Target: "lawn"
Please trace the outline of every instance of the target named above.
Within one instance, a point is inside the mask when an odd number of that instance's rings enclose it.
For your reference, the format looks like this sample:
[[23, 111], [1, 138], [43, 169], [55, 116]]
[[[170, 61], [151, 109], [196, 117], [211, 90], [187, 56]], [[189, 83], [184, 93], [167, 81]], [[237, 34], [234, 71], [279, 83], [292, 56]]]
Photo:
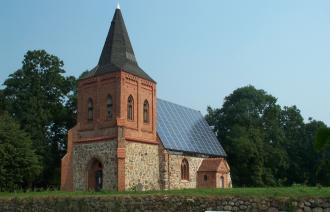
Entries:
[[291, 198], [298, 197], [325, 197], [330, 198], [330, 187], [316, 187], [296, 186], [291, 187], [279, 187], [257, 188], [243, 188], [221, 189], [185, 189], [181, 190], [159, 191], [153, 191], [137, 192], [133, 191], [119, 192], [109, 192], [105, 191], [97, 192], [74, 192], [52, 191], [30, 192], [15, 192], [11, 193], [7, 192], [0, 192], [0, 198], [12, 198], [19, 197], [17, 198], [32, 197], [55, 197], [78, 196], [141, 196], [154, 195], [195, 196], [212, 196], [235, 197], [253, 197], [257, 198], [266, 197]]

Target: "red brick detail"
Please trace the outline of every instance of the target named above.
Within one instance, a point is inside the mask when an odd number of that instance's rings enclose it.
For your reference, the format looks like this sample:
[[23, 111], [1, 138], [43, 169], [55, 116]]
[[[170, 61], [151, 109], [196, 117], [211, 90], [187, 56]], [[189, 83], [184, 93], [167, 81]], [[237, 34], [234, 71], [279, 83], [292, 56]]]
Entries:
[[198, 172], [197, 177], [197, 187], [200, 188], [216, 188], [216, 172], [208, 172], [200, 171], [202, 172]]
[[88, 167], [88, 178], [87, 182], [88, 186], [88, 190], [95, 190], [96, 188], [95, 178], [96, 176], [96, 171], [102, 170], [103, 168], [103, 164], [98, 160], [94, 158], [93, 160], [89, 162]]
[[[118, 190], [121, 191], [125, 190], [125, 144], [119, 140], [127, 137], [131, 141], [152, 144], [160, 144], [156, 140], [156, 83], [149, 81], [133, 75], [122, 70], [118, 72], [113, 72], [98, 76], [83, 79], [78, 81], [78, 95], [77, 99], [78, 103], [77, 132], [85, 134], [84, 138], [75, 139], [75, 143], [90, 143], [113, 139], [118, 137], [118, 147], [117, 151], [118, 167]], [[62, 161], [63, 182], [70, 181], [72, 185], [72, 159], [69, 151]], [[134, 100], [134, 113], [133, 111], [134, 121], [127, 121], [127, 100], [131, 94]], [[146, 99], [149, 103], [150, 120], [148, 124], [143, 122], [143, 104]], [[107, 107], [107, 99], [110, 94], [112, 96], [113, 104], [113, 116], [108, 118]], [[93, 102], [93, 120], [88, 120], [88, 100], [90, 97]], [[119, 135], [110, 130], [110, 128], [123, 128], [125, 134]], [[112, 134], [97, 134], [101, 131]], [[67, 174], [70, 180], [63, 180]], [[67, 170], [71, 170], [70, 174]]]
[[118, 191], [125, 191], [125, 159], [123, 158], [118, 158]]
[[[221, 187], [225, 188], [229, 187], [228, 177], [228, 173], [230, 172], [229, 166], [224, 158], [207, 158], [202, 161], [202, 163], [197, 172], [197, 187], [200, 188], [212, 188]], [[221, 178], [222, 176], [224, 185], [222, 185]]]
[[[216, 172], [220, 171], [220, 165], [223, 161], [225, 159], [221, 158], [206, 158], [208, 159], [204, 159], [198, 170], [199, 172], [204, 171], [208, 172], [212, 171]], [[228, 169], [227, 171], [229, 171]]]
[[[98, 128], [103, 127], [114, 127], [116, 124], [116, 117], [119, 117], [120, 107], [119, 109], [120, 95], [120, 72], [114, 72], [116, 73], [107, 74], [100, 76], [79, 80], [78, 85], [78, 115], [77, 120], [80, 125], [80, 131], [85, 129], [89, 130]], [[87, 103], [89, 98], [92, 98], [93, 102], [93, 120], [88, 122], [88, 110]], [[113, 100], [113, 108], [112, 106], [113, 116], [110, 118], [108, 117], [107, 112], [107, 101], [109, 94]]]
[[125, 159], [125, 153], [126, 155], [125, 151], [125, 148], [117, 148], [117, 158], [120, 159]]
[[75, 130], [75, 128], [73, 128], [68, 131], [68, 139], [67, 152], [63, 158], [61, 160], [61, 190], [66, 191], [73, 191], [73, 183], [72, 164], [72, 159], [73, 143], [74, 137], [73, 139], [73, 134]]
[[[78, 119], [79, 127], [78, 131], [90, 131], [107, 128], [116, 127], [123, 127], [129, 129], [126, 134], [130, 138], [134, 138], [141, 141], [140, 137], [146, 140], [156, 142], [156, 84], [152, 82], [133, 75], [122, 70], [118, 72], [114, 72], [94, 77], [79, 80], [78, 85]], [[133, 121], [127, 121], [127, 101], [129, 96], [132, 96], [134, 100], [133, 113]], [[148, 124], [143, 122], [143, 104], [146, 99], [149, 103], [149, 115], [150, 119]], [[113, 117], [110, 119], [107, 115], [107, 99], [110, 94], [113, 100]], [[87, 104], [90, 97], [93, 102], [93, 120], [88, 120], [88, 109]]]
[[159, 143], [160, 142], [154, 141], [146, 140], [142, 138], [135, 138], [125, 137], [125, 140], [128, 141], [142, 143], [151, 144], [158, 145]]
[[117, 136], [102, 136], [98, 137], [88, 138], [81, 139], [75, 142], [80, 143], [91, 143], [100, 141], [109, 140], [117, 138]]
[[117, 126], [124, 126], [126, 120], [122, 118], [117, 118]]

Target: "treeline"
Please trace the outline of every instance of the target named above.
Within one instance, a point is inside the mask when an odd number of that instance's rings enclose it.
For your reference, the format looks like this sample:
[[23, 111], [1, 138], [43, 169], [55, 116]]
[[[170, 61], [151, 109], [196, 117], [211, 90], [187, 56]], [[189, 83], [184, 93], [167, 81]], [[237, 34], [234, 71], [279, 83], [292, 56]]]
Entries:
[[228, 158], [231, 169], [231, 174], [234, 186], [285, 186], [295, 184], [301, 184], [314, 186], [319, 185], [330, 186], [330, 148], [328, 144], [321, 152], [315, 149], [315, 139], [317, 132], [321, 129], [326, 129], [326, 125], [321, 121], [310, 119], [305, 123], [299, 109], [295, 106], [287, 107], [282, 107], [277, 103], [277, 99], [263, 90], [259, 90], [251, 86], [246, 86], [238, 89], [225, 98], [222, 108], [214, 108], [208, 107], [208, 114], [205, 116], [209, 124], [214, 126], [214, 130], [219, 140], [228, 154]]
[[[60, 161], [66, 151], [67, 137], [67, 131], [76, 124], [76, 78], [72, 76], [64, 76], [63, 63], [58, 57], [49, 54], [43, 50], [27, 51], [22, 63], [22, 67], [9, 76], [4, 82], [4, 87], [0, 91], [0, 191], [12, 191], [16, 189], [50, 188], [59, 189], [60, 181]], [[248, 86], [236, 90], [226, 98], [223, 107], [219, 109], [208, 108], [208, 113], [206, 117], [210, 125], [214, 125], [217, 135], [228, 155], [234, 186], [271, 186], [290, 185], [294, 183], [313, 185], [319, 184], [330, 185], [330, 149], [328, 148], [321, 152], [315, 151], [313, 142], [317, 130], [326, 126], [322, 121], [309, 120], [308, 124], [304, 122], [299, 110], [295, 106], [281, 108], [276, 102], [276, 98], [261, 90]]]
[[41, 187], [46, 188], [58, 188], [60, 183], [60, 161], [66, 150], [67, 131], [75, 124], [76, 114], [76, 81], [75, 77], [64, 77], [63, 63], [58, 57], [49, 54], [43, 50], [28, 51], [24, 57], [21, 68], [9, 76], [4, 83], [4, 89], [0, 90], [0, 190], [10, 190]]

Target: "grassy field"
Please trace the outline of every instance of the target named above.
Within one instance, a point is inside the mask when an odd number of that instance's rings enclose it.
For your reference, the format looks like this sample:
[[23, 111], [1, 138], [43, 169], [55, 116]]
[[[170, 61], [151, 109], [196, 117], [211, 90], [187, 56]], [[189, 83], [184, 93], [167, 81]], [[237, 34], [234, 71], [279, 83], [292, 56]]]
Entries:
[[244, 197], [257, 197], [255, 198], [268, 197], [290, 198], [299, 197], [326, 197], [330, 198], [330, 187], [314, 187], [296, 186], [291, 187], [279, 187], [257, 188], [243, 188], [221, 189], [185, 189], [181, 190], [159, 191], [133, 192], [135, 191], [125, 192], [108, 192], [104, 191], [98, 192], [72, 192], [52, 191], [30, 192], [12, 192], [14, 193], [4, 192], [0, 193], [0, 198], [13, 198], [36, 197], [48, 197], [81, 196], [134, 196], [157, 195], [173, 195], [196, 196], [205, 196]]

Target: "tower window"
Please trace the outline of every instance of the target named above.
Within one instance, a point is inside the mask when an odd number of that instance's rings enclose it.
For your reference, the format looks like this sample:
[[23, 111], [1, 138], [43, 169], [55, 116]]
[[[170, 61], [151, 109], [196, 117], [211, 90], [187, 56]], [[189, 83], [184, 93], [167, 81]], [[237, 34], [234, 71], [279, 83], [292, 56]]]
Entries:
[[181, 179], [184, 180], [189, 180], [189, 165], [187, 159], [183, 159], [181, 165]]
[[134, 101], [132, 96], [131, 94], [128, 98], [127, 109], [127, 119], [130, 120], [134, 120]]
[[110, 94], [107, 99], [107, 115], [108, 119], [111, 119], [113, 116], [113, 104], [112, 97]]
[[144, 101], [143, 110], [143, 117], [144, 123], [149, 123], [149, 104], [147, 100]]
[[93, 120], [93, 103], [92, 98], [89, 98], [88, 101], [88, 120]]

